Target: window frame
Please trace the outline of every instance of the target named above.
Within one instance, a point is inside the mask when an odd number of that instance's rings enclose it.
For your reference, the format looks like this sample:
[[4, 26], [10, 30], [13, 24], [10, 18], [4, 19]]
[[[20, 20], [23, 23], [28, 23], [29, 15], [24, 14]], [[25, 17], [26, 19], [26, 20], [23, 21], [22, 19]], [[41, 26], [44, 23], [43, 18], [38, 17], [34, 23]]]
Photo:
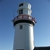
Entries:
[[23, 9], [20, 9], [19, 12], [19, 14], [23, 14]]

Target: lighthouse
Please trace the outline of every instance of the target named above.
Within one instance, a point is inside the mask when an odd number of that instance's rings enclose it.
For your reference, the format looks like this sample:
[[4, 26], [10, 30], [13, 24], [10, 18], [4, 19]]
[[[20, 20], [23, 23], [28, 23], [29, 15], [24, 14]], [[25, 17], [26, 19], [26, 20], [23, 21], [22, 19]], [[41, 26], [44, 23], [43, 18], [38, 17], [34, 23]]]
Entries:
[[14, 37], [14, 41], [13, 50], [33, 50], [34, 48], [34, 28], [33, 30], [35, 23], [36, 23], [35, 18], [34, 19], [31, 15], [32, 11], [31, 8], [31, 4], [26, 2], [23, 2], [18, 5], [18, 10], [17, 11], [18, 15], [13, 19], [13, 24], [15, 31]]

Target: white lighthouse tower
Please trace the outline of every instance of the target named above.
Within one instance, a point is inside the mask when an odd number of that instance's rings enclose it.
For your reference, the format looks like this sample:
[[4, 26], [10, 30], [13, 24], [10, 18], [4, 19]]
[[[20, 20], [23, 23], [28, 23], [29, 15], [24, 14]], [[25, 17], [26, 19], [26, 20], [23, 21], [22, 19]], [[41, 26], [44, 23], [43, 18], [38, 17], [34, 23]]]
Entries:
[[30, 4], [26, 2], [22, 2], [24, 3], [20, 3], [17, 11], [18, 15], [19, 16], [16, 16], [13, 20], [13, 24], [15, 28], [14, 43], [13, 50], [33, 50], [34, 48], [34, 31], [33, 28], [35, 27], [33, 27], [35, 24], [36, 23], [35, 18], [34, 19], [31, 15], [32, 11], [31, 8], [31, 4]]

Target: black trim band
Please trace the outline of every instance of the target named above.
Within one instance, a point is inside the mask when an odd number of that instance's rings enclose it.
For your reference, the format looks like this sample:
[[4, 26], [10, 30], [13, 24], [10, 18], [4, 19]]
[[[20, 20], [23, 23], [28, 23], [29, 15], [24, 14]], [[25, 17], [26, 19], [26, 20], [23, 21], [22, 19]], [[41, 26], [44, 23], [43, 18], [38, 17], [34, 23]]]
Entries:
[[19, 23], [29, 23], [34, 25], [33, 21], [29, 20], [19, 20], [15, 22], [14, 21], [14, 26]]

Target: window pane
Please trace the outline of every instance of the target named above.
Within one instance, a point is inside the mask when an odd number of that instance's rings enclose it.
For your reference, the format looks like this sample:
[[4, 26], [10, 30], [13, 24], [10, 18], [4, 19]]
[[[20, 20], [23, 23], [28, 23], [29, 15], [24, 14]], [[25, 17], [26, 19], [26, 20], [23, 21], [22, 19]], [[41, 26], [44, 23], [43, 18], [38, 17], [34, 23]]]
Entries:
[[22, 25], [20, 25], [20, 29], [22, 29]]
[[19, 7], [23, 6], [23, 4], [22, 2], [19, 6]]
[[23, 9], [21, 9], [20, 11], [19, 9], [19, 14], [23, 14]]

